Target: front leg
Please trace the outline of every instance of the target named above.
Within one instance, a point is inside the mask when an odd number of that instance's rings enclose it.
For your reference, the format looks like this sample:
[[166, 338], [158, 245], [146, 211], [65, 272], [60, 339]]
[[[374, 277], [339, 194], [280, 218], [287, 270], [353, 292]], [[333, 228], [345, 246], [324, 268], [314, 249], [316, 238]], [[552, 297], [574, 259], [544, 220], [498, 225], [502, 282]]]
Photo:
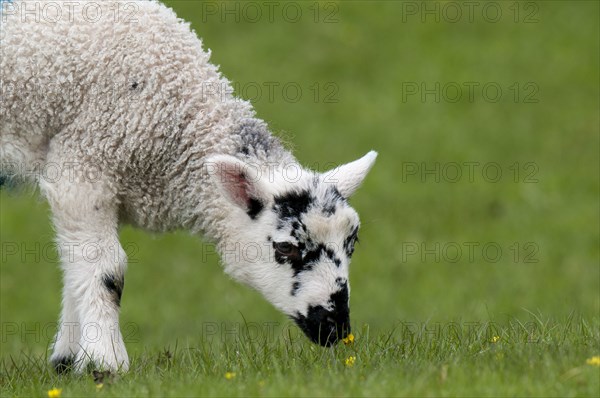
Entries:
[[72, 291], [76, 299], [76, 310], [80, 321], [81, 333], [79, 344], [79, 350], [76, 355], [74, 365], [76, 371], [81, 372], [92, 362], [97, 369], [121, 370], [126, 371], [129, 365], [128, 357], [120, 330], [119, 321], [120, 302], [124, 284], [124, 274], [126, 266], [126, 256], [116, 237], [109, 239], [103, 239], [99, 237], [91, 238], [81, 242], [84, 255], [87, 257], [68, 265], [65, 289]]
[[[61, 374], [67, 371], [73, 366], [75, 359], [80, 347], [81, 331], [79, 319], [76, 310], [75, 299], [72, 295], [70, 290], [63, 288], [63, 295], [61, 316], [57, 333], [53, 345], [50, 361], [57, 373]], [[66, 274], [65, 276], [65, 286], [66, 284]]]
[[64, 305], [59, 333], [70, 327], [69, 322], [75, 320], [78, 326], [79, 337], [75, 345], [63, 339], [62, 334], [57, 338], [51, 360], [57, 369], [61, 371], [61, 361], [70, 366], [69, 360], [73, 360], [72, 365], [77, 372], [83, 372], [90, 364], [97, 369], [105, 369], [127, 371], [129, 364], [128, 357], [119, 327], [120, 300], [124, 285], [124, 277], [126, 266], [126, 255], [118, 241], [117, 226], [117, 202], [108, 185], [100, 182], [72, 182], [61, 180], [53, 183], [41, 183], [42, 189], [51, 205], [64, 274]]

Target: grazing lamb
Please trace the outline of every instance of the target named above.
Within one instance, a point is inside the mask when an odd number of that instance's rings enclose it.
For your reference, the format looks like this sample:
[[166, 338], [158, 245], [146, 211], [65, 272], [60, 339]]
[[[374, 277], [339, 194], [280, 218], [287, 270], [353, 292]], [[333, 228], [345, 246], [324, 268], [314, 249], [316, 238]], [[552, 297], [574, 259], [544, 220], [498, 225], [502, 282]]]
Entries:
[[[212, 63], [194, 32], [168, 8], [155, 1], [114, 2], [7, 0], [2, 3], [0, 43], [0, 164], [4, 173], [34, 179], [51, 206], [65, 280], [60, 324], [50, 360], [59, 373], [71, 367], [81, 372], [90, 364], [110, 370], [128, 370], [129, 361], [117, 323], [127, 258], [118, 241], [118, 226], [126, 222], [151, 231], [188, 230], [214, 241], [222, 257], [226, 274], [260, 291], [274, 306], [293, 319], [311, 340], [329, 347], [350, 332], [348, 269], [359, 227], [359, 217], [346, 201], [360, 185], [377, 157], [375, 152], [323, 174], [298, 167], [294, 157], [255, 115], [250, 103], [234, 97], [229, 83]], [[81, 331], [91, 323], [101, 332], [92, 339]]]

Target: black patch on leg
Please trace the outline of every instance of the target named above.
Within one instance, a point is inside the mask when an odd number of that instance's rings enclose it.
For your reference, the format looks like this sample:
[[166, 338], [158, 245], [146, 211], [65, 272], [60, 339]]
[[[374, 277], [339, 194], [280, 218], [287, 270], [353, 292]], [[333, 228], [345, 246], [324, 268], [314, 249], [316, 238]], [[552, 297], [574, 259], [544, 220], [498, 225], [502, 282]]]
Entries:
[[112, 274], [105, 274], [102, 279], [102, 281], [105, 287], [112, 296], [112, 300], [118, 308], [120, 305], [121, 298], [124, 285], [124, 277], [118, 277]]
[[264, 207], [264, 205], [259, 200], [252, 198], [251, 197], [248, 204], [248, 208], [247, 213], [250, 218], [254, 220]]
[[61, 375], [65, 374], [73, 369], [74, 359], [74, 355], [72, 355], [68, 356], [60, 357], [51, 361], [51, 363], [53, 367], [57, 374]]

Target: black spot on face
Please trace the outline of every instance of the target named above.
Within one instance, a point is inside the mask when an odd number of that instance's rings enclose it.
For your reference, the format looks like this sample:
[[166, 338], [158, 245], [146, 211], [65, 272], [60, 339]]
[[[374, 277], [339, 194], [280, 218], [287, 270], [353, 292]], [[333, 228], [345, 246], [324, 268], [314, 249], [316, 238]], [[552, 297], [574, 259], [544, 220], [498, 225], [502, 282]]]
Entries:
[[346, 253], [346, 254], [350, 259], [354, 251], [355, 242], [356, 244], [358, 241], [358, 226], [353, 229], [353, 230], [351, 234], [345, 239], [344, 244], [344, 249]]
[[306, 212], [314, 200], [308, 191], [305, 190], [301, 191], [292, 191], [280, 196], [274, 197], [274, 202], [273, 209], [281, 220], [299, 220], [301, 215]]
[[249, 200], [247, 213], [248, 215], [251, 219], [255, 219], [260, 212], [261, 212], [264, 207], [264, 205], [258, 200], [254, 198], [250, 198]]
[[299, 272], [304, 271], [307, 269], [303, 263], [303, 258], [301, 253], [302, 247], [295, 247], [294, 251], [289, 253], [283, 252], [279, 250], [279, 246], [287, 242], [273, 242], [273, 246], [275, 253], [275, 259], [278, 264], [290, 264], [294, 273], [295, 277]]
[[[310, 245], [312, 244], [312, 240], [307, 236], [307, 229], [304, 223], [298, 221], [294, 221], [291, 226], [291, 228], [290, 235], [296, 239], [298, 241], [304, 241], [306, 245]], [[284, 225], [286, 224], [282, 222], [283, 226]]]
[[341, 309], [343, 310], [348, 308], [349, 297], [348, 286], [347, 282], [343, 282], [339, 290], [335, 293], [330, 296], [330, 301], [333, 305], [335, 309]]
[[326, 216], [330, 216], [335, 214], [336, 208], [339, 203], [346, 203], [345, 199], [339, 192], [335, 186], [330, 186], [327, 190], [325, 198], [325, 202], [323, 206], [322, 213]]
[[[306, 190], [289, 192], [274, 199], [273, 210], [279, 218], [277, 228], [281, 230], [285, 227], [291, 228], [290, 235], [299, 243], [298, 246], [302, 254], [301, 258], [296, 258], [292, 259], [275, 253], [275, 259], [280, 264], [286, 263], [291, 264], [295, 276], [300, 272], [311, 270], [315, 264], [321, 260], [324, 255], [339, 268], [341, 265], [341, 260], [334, 252], [323, 244], [316, 244], [310, 239], [306, 225], [302, 221], [302, 215], [308, 211], [314, 203], [316, 199]], [[344, 200], [335, 187], [330, 187], [328, 196], [333, 206]]]
[[336, 267], [341, 267], [341, 260], [337, 257], [333, 251], [322, 244], [318, 244], [315, 248], [307, 249], [305, 245], [301, 243], [298, 245], [299, 255], [290, 256], [280, 253], [277, 249], [278, 243], [274, 242], [273, 246], [275, 250], [275, 260], [280, 264], [290, 264], [294, 273], [294, 277], [298, 275], [298, 273], [311, 270], [315, 264], [322, 260], [324, 254]]
[[295, 296], [297, 292], [300, 287], [300, 282], [296, 281], [295, 281], [292, 286], [291, 295], [294, 296]]
[[107, 290], [111, 294], [111, 298], [113, 302], [117, 307], [120, 306], [121, 297], [124, 286], [124, 277], [118, 277], [112, 274], [105, 274], [102, 279], [102, 282]]
[[335, 204], [328, 204], [323, 207], [323, 214], [326, 216], [331, 216], [336, 213], [335, 212], [336, 208]]
[[75, 357], [73, 355], [69, 356], [60, 357], [51, 361], [51, 363], [56, 372], [56, 373], [60, 375], [65, 374], [73, 369], [73, 366]]
[[131, 86], [131, 89], [134, 90], [138, 88], [139, 87], [139, 83], [138, 82], [134, 82]]
[[325, 252], [327, 257], [339, 268], [341, 265], [341, 261], [335, 254], [331, 249], [327, 248], [326, 247]]
[[320, 243], [317, 247], [311, 250], [306, 251], [305, 256], [304, 254], [303, 260], [304, 264], [308, 267], [313, 265], [319, 261], [326, 249], [324, 245]]

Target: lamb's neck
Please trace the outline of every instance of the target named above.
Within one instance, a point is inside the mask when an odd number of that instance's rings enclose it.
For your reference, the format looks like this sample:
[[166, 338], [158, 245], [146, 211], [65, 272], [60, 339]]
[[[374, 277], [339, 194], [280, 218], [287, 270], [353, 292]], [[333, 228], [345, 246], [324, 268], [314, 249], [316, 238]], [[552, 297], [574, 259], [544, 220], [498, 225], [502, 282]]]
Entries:
[[227, 218], [232, 212], [231, 204], [223, 198], [222, 193], [210, 178], [206, 165], [206, 161], [210, 156], [220, 154], [230, 155], [261, 169], [272, 168], [276, 165], [283, 165], [297, 162], [292, 154], [284, 148], [279, 139], [271, 134], [263, 121], [253, 118], [247, 118], [240, 121], [218, 140], [210, 140], [212, 145], [206, 145], [209, 138], [205, 136], [196, 138], [196, 144], [200, 143], [201, 150], [195, 145], [189, 145], [182, 151], [180, 159], [174, 170], [179, 170], [178, 175], [173, 177], [167, 194], [171, 196], [175, 211], [172, 215], [177, 227], [201, 234], [213, 241], [219, 242], [227, 232]]

